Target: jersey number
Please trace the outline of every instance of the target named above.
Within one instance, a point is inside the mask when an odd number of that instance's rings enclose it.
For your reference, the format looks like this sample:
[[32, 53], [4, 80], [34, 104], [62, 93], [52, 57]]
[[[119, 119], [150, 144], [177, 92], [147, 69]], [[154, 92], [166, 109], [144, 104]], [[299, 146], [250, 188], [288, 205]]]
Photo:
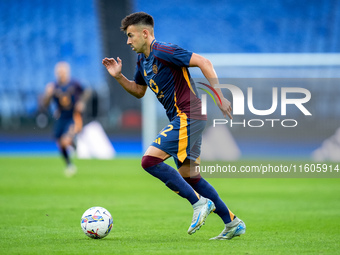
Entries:
[[158, 94], [159, 90], [158, 86], [157, 85], [153, 79], [151, 79], [149, 83], [151, 89], [157, 94]]
[[166, 132], [168, 132], [172, 130], [173, 128], [173, 126], [172, 125], [168, 125], [166, 129], [163, 130], [160, 134], [164, 136], [164, 137], [168, 137], [167, 136]]

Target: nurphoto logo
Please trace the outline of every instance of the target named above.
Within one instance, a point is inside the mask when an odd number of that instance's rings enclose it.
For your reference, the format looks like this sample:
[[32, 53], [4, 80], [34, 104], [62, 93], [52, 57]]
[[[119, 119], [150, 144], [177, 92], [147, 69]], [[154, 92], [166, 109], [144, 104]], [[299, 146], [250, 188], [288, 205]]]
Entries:
[[[271, 101], [272, 103], [270, 108], [261, 110], [254, 107], [253, 98], [253, 87], [247, 87], [247, 105], [249, 112], [257, 116], [268, 116], [272, 114], [277, 110], [279, 105], [278, 101], [280, 94], [280, 116], [287, 116], [287, 105], [294, 105], [298, 109], [306, 116], [312, 116], [309, 110], [303, 105], [310, 101], [311, 97], [311, 92], [305, 88], [297, 87], [281, 87], [279, 91], [278, 87], [272, 87]], [[225, 125], [229, 123], [231, 127], [238, 125], [252, 127], [262, 127], [267, 123], [273, 127], [279, 122], [282, 127], [296, 127], [298, 124], [297, 120], [293, 119], [287, 119], [268, 118], [264, 119], [252, 119], [248, 120], [244, 119], [237, 122], [232, 120], [222, 119], [213, 119], [213, 128], [217, 125]], [[232, 106], [233, 110], [232, 113], [235, 117], [237, 115], [244, 116], [245, 114], [245, 97], [243, 91], [235, 85], [229, 84], [217, 84], [214, 88], [228, 89], [232, 95]], [[216, 106], [216, 101], [213, 95], [205, 88], [198, 88], [208, 93], [201, 95], [202, 107], [201, 111], [202, 115], [207, 115], [207, 95], [208, 94], [213, 100]], [[211, 90], [216, 96], [218, 100], [222, 103], [215, 89], [209, 85], [199, 82], [200, 84], [205, 86]], [[296, 98], [290, 98], [290, 94], [299, 95], [302, 97]]]

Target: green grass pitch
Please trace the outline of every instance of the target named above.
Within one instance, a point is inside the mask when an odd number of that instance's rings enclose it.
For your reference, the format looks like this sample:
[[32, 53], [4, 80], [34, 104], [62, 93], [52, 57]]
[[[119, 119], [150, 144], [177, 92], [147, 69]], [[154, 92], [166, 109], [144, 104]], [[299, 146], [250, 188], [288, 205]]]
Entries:
[[[0, 254], [226, 254], [339, 254], [340, 226], [340, 179], [325, 179], [235, 178], [231, 179], [219, 178], [209, 179], [232, 211], [246, 223], [247, 231], [245, 235], [228, 241], [208, 241], [212, 237], [218, 235], [223, 228], [223, 223], [215, 213], [208, 217], [205, 225], [191, 237], [186, 232], [191, 221], [192, 209], [188, 202], [166, 188], [165, 185], [141, 169], [139, 159], [120, 159], [104, 161], [96, 160], [76, 160], [78, 174], [68, 180], [63, 174], [63, 163], [59, 157], [40, 158], [16, 157], [7, 158], [3, 157], [0, 160]], [[90, 239], [81, 231], [80, 218], [84, 211], [93, 206], [102, 206], [109, 210], [113, 216], [114, 224], [111, 232], [106, 238], [99, 240]]]

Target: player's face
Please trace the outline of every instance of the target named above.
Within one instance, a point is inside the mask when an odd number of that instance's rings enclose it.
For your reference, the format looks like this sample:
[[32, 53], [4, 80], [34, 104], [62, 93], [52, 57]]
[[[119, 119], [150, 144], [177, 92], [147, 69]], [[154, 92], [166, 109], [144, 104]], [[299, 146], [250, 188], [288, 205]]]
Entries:
[[57, 64], [55, 69], [55, 73], [57, 80], [62, 84], [67, 84], [70, 78], [70, 68], [68, 64], [64, 62], [61, 62]]
[[134, 50], [137, 53], [144, 53], [146, 48], [146, 39], [143, 34], [143, 28], [139, 26], [131, 25], [127, 28], [126, 32], [128, 37], [127, 44], [131, 46], [133, 51]]

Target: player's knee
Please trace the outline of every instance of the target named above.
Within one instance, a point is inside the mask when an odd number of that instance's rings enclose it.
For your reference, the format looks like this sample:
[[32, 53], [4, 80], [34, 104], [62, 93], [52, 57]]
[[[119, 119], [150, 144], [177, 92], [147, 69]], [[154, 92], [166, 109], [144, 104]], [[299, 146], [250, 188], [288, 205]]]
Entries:
[[184, 178], [184, 179], [188, 184], [192, 186], [198, 183], [202, 177], [201, 176], [199, 172], [198, 175], [193, 176]]
[[60, 143], [61, 147], [65, 148], [71, 145], [72, 145], [72, 138], [68, 136], [64, 136], [60, 139]]
[[157, 157], [146, 155], [142, 157], [141, 165], [145, 170], [162, 162], [163, 162], [163, 159]]

